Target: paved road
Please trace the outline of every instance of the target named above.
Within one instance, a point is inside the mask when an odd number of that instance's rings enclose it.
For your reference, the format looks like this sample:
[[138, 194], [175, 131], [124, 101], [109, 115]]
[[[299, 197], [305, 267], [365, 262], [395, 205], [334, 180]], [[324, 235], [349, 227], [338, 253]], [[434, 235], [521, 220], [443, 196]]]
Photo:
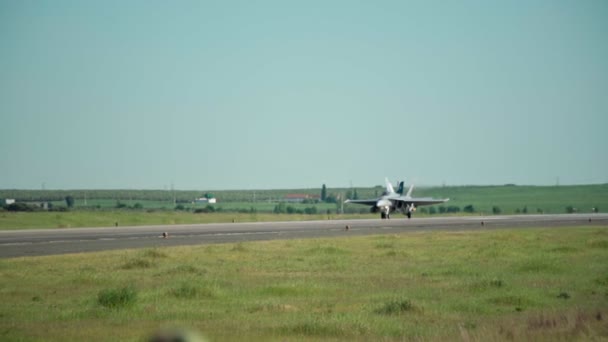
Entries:
[[[324, 237], [443, 230], [455, 231], [462, 230], [480, 230], [508, 228], [546, 227], [580, 225], [595, 225], [608, 226], [608, 214], [567, 214], [563, 215], [539, 215], [415, 218], [410, 220], [403, 218], [387, 220], [338, 220], [291, 222], [226, 223], [218, 224], [174, 225], [126, 227], [56, 229], [7, 231], [0, 231], [0, 254], [1, 258], [88, 252], [118, 249], [171, 246], [281, 239]], [[162, 238], [163, 232], [168, 232], [169, 238]], [[349, 230], [344, 229], [348, 224]]]

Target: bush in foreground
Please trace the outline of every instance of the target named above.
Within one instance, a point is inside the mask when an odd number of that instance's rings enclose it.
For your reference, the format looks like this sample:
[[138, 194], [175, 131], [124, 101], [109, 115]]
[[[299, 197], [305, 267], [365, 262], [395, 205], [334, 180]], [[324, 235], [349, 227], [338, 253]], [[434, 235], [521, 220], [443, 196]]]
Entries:
[[410, 300], [392, 300], [384, 304], [384, 305], [375, 311], [379, 314], [390, 315], [396, 315], [404, 313], [413, 310], [413, 306]]
[[123, 287], [125, 288], [113, 289], [108, 289], [100, 291], [98, 295], [98, 303], [103, 306], [112, 309], [118, 309], [131, 306], [135, 303], [137, 296], [136, 290], [132, 287]]

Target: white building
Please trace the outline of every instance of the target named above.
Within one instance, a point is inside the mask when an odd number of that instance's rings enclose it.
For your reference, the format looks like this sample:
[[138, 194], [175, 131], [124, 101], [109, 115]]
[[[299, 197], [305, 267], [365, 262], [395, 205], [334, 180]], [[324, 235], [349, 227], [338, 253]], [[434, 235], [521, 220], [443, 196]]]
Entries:
[[216, 198], [211, 198], [201, 197], [203, 198], [199, 198], [195, 199], [195, 202], [198, 203], [204, 203], [215, 204], [217, 202]]

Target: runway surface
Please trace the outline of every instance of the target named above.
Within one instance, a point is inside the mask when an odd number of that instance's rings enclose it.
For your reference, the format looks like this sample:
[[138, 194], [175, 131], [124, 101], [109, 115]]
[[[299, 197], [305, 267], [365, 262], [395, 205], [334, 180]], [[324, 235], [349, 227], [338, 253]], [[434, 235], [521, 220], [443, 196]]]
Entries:
[[[441, 230], [446, 231], [480, 230], [508, 228], [546, 227], [595, 225], [608, 226], [608, 214], [565, 214], [563, 215], [537, 215], [413, 218], [409, 220], [401, 217], [388, 220], [373, 219], [367, 220], [343, 220], [237, 223], [150, 226], [97, 228], [48, 229], [38, 230], [0, 231], [0, 258], [89, 252], [120, 249], [142, 248], [219, 243], [229, 243], [261, 240], [327, 237], [429, 231]], [[162, 238], [163, 231], [168, 233], [168, 238]]]

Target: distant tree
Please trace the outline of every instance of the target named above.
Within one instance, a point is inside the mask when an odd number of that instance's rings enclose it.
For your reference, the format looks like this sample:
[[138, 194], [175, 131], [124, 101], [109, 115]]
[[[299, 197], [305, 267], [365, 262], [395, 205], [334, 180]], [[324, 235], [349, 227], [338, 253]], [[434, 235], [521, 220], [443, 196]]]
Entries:
[[471, 204], [468, 205], [463, 208], [464, 213], [465, 212], [470, 213], [474, 213], [475, 211], [474, 206]]
[[20, 211], [34, 211], [37, 209], [36, 208], [25, 203], [21, 202], [16, 202], [6, 206], [6, 210], [15, 212]]
[[353, 199], [352, 197], [353, 195], [351, 190], [347, 190], [346, 195], [346, 199]]
[[208, 199], [213, 198], [214, 198], [214, 195], [211, 193], [206, 193], [205, 192], [204, 197]]
[[284, 213], [286, 212], [286, 208], [285, 203], [281, 202], [275, 206], [273, 211], [275, 214], [279, 214]]
[[495, 214], [496, 215], [501, 213], [501, 211], [500, 207], [496, 206], [493, 206], [492, 209], [493, 214]]
[[353, 198], [355, 200], [359, 199], [358, 192], [357, 194], [357, 189], [354, 189]]
[[566, 207], [566, 212], [569, 213], [573, 213], [577, 210], [571, 205], [570, 205]]
[[140, 203], [136, 203], [133, 205], [133, 209], [142, 209], [143, 207], [144, 206]]
[[68, 208], [72, 208], [74, 205], [74, 197], [70, 195], [69, 195], [65, 197], [66, 204]]
[[524, 214], [527, 214], [528, 213], [528, 209], [527, 206], [524, 206], [522, 210], [523, 215]]
[[337, 196], [333, 194], [328, 196], [327, 196], [325, 200], [326, 203], [337, 203], [338, 201]]
[[322, 185], [321, 194], [321, 201], [325, 202], [327, 198], [327, 192], [326, 185], [324, 184]]
[[440, 206], [438, 209], [440, 214], [446, 213], [446, 209], [447, 210], [445, 206]]
[[286, 207], [286, 212], [289, 214], [293, 214], [297, 211], [296, 210], [293, 206], [289, 205], [287, 206]]
[[429, 214], [432, 215], [436, 214], [437, 212], [437, 210], [435, 206], [431, 206], [430, 208], [429, 206]]
[[460, 208], [456, 206], [448, 206], [447, 211], [449, 213], [456, 213], [460, 212]]
[[314, 207], [308, 207], [304, 209], [304, 213], [309, 215], [316, 214], [317, 214], [317, 210], [316, 206], [312, 206]]
[[178, 204], [174, 209], [177, 211], [182, 211], [186, 210], [185, 206], [182, 204]]

